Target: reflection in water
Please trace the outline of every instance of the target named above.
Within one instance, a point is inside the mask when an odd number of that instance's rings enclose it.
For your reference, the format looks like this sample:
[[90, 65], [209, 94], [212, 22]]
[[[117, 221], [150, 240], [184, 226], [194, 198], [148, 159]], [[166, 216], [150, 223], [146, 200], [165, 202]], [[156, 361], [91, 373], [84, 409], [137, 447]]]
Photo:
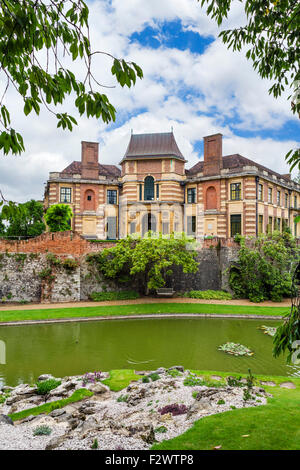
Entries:
[[[90, 371], [133, 368], [137, 370], [182, 365], [186, 368], [193, 369], [247, 373], [249, 367], [255, 374], [300, 376], [300, 366], [287, 366], [284, 357], [276, 358], [272, 357], [272, 339], [257, 328], [266, 322], [266, 320], [224, 319], [203, 319], [165, 318], [163, 319], [141, 319], [119, 320], [95, 322], [28, 325], [9, 327], [0, 326], [0, 337], [6, 346], [6, 364], [0, 364], [0, 383], [15, 385], [22, 382], [33, 383], [41, 373], [51, 373], [57, 377], [80, 374]], [[228, 341], [232, 341], [243, 344], [255, 352], [253, 357], [235, 357], [218, 350], [218, 346]], [[278, 322], [268, 320], [267, 325], [276, 326]]]

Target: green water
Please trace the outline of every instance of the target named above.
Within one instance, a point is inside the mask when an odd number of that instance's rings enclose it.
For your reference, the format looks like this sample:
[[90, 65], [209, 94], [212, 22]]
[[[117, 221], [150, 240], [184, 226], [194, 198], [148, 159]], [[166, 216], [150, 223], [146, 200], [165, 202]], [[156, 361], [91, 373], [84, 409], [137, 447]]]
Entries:
[[[160, 366], [169, 367], [173, 365], [182, 365], [186, 368], [247, 373], [249, 367], [255, 374], [300, 376], [300, 368], [295, 366], [287, 366], [283, 357], [275, 360], [272, 356], [272, 339], [257, 328], [264, 324], [272, 326], [278, 325], [278, 321], [241, 319], [178, 319], [170, 318], [168, 319], [139, 319], [69, 323], [31, 325], [8, 327], [0, 326], [0, 340], [6, 345], [6, 364], [0, 364], [0, 384], [14, 385], [24, 382], [29, 383], [34, 382], [41, 373], [51, 373], [57, 377], [69, 375], [82, 374], [88, 371], [130, 368], [137, 370], [152, 370]], [[239, 342], [254, 351], [254, 357], [236, 357], [217, 350], [218, 346], [228, 341]]]

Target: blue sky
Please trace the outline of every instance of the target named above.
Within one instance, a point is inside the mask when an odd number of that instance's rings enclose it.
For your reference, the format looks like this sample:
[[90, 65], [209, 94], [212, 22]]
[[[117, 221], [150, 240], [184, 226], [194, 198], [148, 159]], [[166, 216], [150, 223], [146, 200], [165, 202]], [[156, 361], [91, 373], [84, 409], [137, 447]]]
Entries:
[[[129, 89], [120, 87], [110, 73], [111, 61], [106, 55], [95, 55], [93, 66], [94, 75], [102, 83], [116, 88], [100, 88], [101, 93], [106, 93], [117, 110], [116, 122], [107, 126], [100, 121], [77, 116], [71, 98], [65, 105], [64, 110], [74, 115], [80, 125], [71, 133], [56, 128], [56, 121], [48, 112], [42, 111], [39, 117], [32, 116], [25, 118], [20, 109], [20, 102], [11, 89], [7, 97], [14, 111], [13, 115], [15, 128], [23, 134], [26, 150], [22, 157], [5, 157], [0, 159], [0, 182], [7, 198], [23, 201], [33, 197], [41, 200], [49, 171], [60, 171], [74, 160], [80, 160], [81, 141], [100, 141], [100, 163], [118, 164], [126, 150], [132, 128], [134, 133], [157, 132], [168, 132], [173, 127], [176, 140], [190, 167], [203, 158], [203, 136], [219, 132], [223, 134], [223, 154], [239, 153], [281, 173], [287, 173], [289, 169], [285, 163], [284, 156], [290, 148], [295, 148], [299, 142], [300, 128], [299, 121], [292, 115], [287, 98], [289, 91], [276, 100], [267, 93], [271, 83], [260, 78], [242, 52], [229, 52], [218, 37], [220, 30], [213, 20], [209, 18], [196, 0], [93, 0], [88, 0], [90, 11], [90, 30], [93, 49], [108, 52], [117, 57], [134, 61], [142, 67], [144, 74], [143, 80], [138, 80], [135, 86]], [[245, 20], [241, 2], [234, 0], [232, 12], [224, 27], [241, 26]], [[83, 72], [82, 63], [78, 61], [68, 65], [79, 78]], [[5, 84], [0, 78], [0, 90]]]

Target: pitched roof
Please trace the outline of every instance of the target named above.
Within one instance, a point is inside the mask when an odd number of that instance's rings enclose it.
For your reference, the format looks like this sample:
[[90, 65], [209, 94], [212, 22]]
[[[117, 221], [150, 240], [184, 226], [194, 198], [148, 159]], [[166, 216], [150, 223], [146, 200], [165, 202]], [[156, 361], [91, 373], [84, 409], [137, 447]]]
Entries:
[[173, 132], [169, 132], [167, 133], [161, 133], [139, 134], [132, 134], [130, 141], [122, 161], [126, 159], [131, 159], [147, 157], [174, 157], [183, 160], [185, 160], [182, 154], [177, 145]]
[[[105, 165], [99, 164], [99, 175], [103, 176], [112, 177], [118, 178], [121, 174], [120, 170], [117, 166], [113, 165]], [[60, 173], [61, 177], [67, 177], [68, 175], [75, 174], [81, 174], [81, 162], [79, 161], [74, 161], [69, 165]]]
[[[223, 169], [229, 169], [229, 172], [235, 173], [237, 170], [241, 169], [245, 166], [255, 166], [258, 170], [267, 172], [271, 175], [274, 175], [285, 180], [290, 182], [290, 179], [288, 175], [283, 175], [276, 172], [266, 167], [240, 155], [241, 154], [231, 154], [233, 155], [223, 156]], [[193, 167], [186, 171], [187, 176], [192, 176], [198, 173], [203, 171], [204, 162], [203, 160], [196, 163]]]

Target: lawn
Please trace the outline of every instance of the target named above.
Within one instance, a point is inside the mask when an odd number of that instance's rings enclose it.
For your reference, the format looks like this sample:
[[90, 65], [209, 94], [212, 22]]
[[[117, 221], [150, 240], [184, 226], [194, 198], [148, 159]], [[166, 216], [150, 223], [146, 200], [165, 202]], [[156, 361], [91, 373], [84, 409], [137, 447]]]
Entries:
[[250, 306], [203, 304], [187, 303], [163, 303], [139, 304], [106, 306], [84, 307], [62, 308], [57, 308], [26, 310], [18, 309], [14, 310], [0, 311], [0, 322], [39, 320], [80, 318], [108, 316], [125, 316], [136, 315], [159, 314], [213, 314], [236, 315], [253, 315], [276, 316], [283, 316], [289, 312], [289, 307], [267, 307], [254, 305]]
[[[281, 377], [274, 377], [258, 376], [259, 380], [273, 381], [277, 384], [286, 381], [291, 381], [296, 385], [296, 389], [288, 389], [279, 387], [263, 386], [266, 390], [272, 394], [274, 398], [268, 398], [267, 405], [251, 408], [238, 409], [202, 418], [194, 423], [193, 427], [176, 438], [153, 445], [152, 449], [159, 450], [211, 450], [220, 445], [222, 450], [300, 450], [300, 379]], [[222, 377], [230, 375], [237, 376], [239, 374], [230, 374], [222, 372], [214, 372]], [[199, 371], [197, 372], [208, 379], [212, 373]]]

